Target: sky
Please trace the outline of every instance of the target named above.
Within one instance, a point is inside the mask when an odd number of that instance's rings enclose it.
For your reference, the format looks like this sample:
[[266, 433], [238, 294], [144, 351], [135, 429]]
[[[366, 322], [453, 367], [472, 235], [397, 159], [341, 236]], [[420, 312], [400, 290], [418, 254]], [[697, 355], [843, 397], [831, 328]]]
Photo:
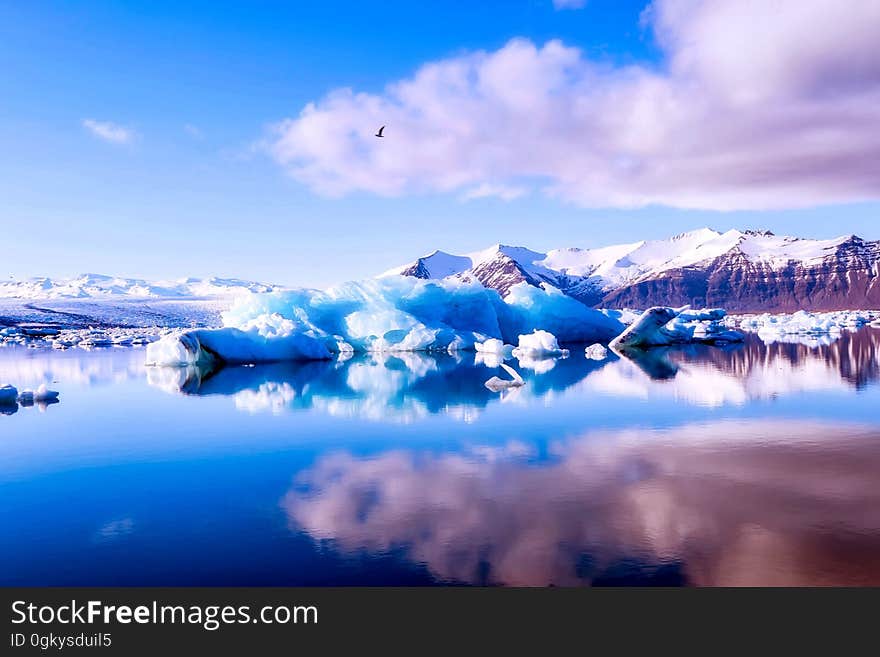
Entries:
[[[874, 0], [641, 0], [512, 0], [480, 2], [134, 2], [0, 2], [0, 206], [2, 277], [71, 276], [88, 271], [152, 279], [217, 275], [313, 287], [370, 276], [439, 248], [458, 254], [500, 242], [544, 250], [567, 246], [588, 247], [664, 237], [699, 227], [757, 229], [820, 238], [852, 233], [880, 239], [880, 82], [880, 4]], [[380, 125], [387, 125], [383, 139], [372, 136]]]

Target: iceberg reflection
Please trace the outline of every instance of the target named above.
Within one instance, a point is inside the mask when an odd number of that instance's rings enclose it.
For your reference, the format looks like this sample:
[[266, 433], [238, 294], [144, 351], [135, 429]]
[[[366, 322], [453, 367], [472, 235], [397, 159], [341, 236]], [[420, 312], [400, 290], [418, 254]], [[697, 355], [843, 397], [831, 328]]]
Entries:
[[366, 458], [340, 453], [325, 456], [297, 477], [282, 503], [293, 531], [302, 531], [344, 554], [383, 553], [402, 549], [413, 562], [426, 566], [440, 581], [530, 586], [618, 583], [663, 583], [723, 586], [880, 585], [880, 492], [875, 475], [880, 467], [880, 433], [876, 428], [807, 422], [747, 421], [692, 425], [651, 433], [636, 430], [593, 434], [556, 444], [545, 459], [522, 443], [441, 454], [401, 449]]
[[740, 406], [752, 401], [814, 391], [853, 391], [880, 380], [880, 332], [869, 329], [844, 335], [832, 344], [814, 347], [791, 343], [764, 344], [757, 336], [749, 335], [744, 343], [720, 348], [696, 345], [645, 350], [620, 350], [601, 361], [584, 357], [582, 348], [573, 350], [570, 356], [540, 362], [507, 360], [518, 368], [525, 382], [521, 388], [501, 391], [488, 389], [485, 384], [493, 375], [501, 374], [502, 356], [465, 352], [454, 356], [407, 353], [347, 356], [336, 361], [292, 362], [213, 369], [200, 367], [146, 369], [149, 384], [170, 392], [191, 395], [231, 395], [237, 408], [250, 412], [281, 412], [300, 409], [316, 409], [334, 415], [389, 421], [412, 421], [432, 414], [443, 413], [469, 420], [490, 404], [501, 402], [528, 403], [535, 400], [550, 401], [550, 393], [566, 391], [575, 395], [594, 396], [598, 395], [684, 403], [707, 407]]
[[437, 356], [420, 353], [401, 353], [392, 355], [361, 355], [338, 361], [293, 362], [237, 367], [226, 367], [214, 370], [196, 367], [178, 368], [147, 368], [149, 384], [168, 391], [192, 395], [226, 395], [232, 397], [237, 408], [250, 412], [316, 409], [332, 415], [389, 421], [408, 422], [433, 414], [443, 413], [468, 420], [492, 402], [526, 395], [541, 396], [552, 390], [562, 390], [575, 384], [591, 371], [601, 368], [605, 363], [576, 363], [570, 359], [560, 359], [557, 366], [540, 374], [524, 369], [525, 390], [514, 390], [503, 396], [485, 387], [485, 381], [495, 371], [476, 359], [473, 353], [456, 356]]

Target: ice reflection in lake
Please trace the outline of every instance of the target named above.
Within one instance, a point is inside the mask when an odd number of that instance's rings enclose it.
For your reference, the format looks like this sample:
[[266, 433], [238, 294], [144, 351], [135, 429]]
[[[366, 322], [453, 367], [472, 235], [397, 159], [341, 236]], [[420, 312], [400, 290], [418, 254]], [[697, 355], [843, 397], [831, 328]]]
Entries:
[[142, 349], [52, 351], [0, 348], [0, 381], [25, 390], [45, 383], [61, 393], [62, 402], [39, 413], [29, 408], [0, 419], [0, 521], [0, 584], [428, 584], [432, 583], [551, 584], [880, 584], [880, 417], [880, 330], [867, 328], [826, 343], [764, 343], [755, 336], [731, 348], [691, 347], [588, 359], [576, 345], [568, 358], [533, 362], [506, 361], [524, 376], [523, 387], [496, 393], [484, 381], [501, 373], [495, 360], [472, 354], [437, 357], [415, 354], [360, 356], [335, 362], [291, 363], [212, 370], [144, 368]]

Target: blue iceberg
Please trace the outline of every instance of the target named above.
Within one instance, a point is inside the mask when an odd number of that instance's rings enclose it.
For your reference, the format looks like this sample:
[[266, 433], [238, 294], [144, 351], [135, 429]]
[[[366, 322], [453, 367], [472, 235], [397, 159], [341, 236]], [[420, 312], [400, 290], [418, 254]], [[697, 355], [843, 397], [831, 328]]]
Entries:
[[546, 330], [562, 342], [608, 342], [626, 328], [618, 319], [585, 305], [553, 288], [539, 288], [523, 283], [513, 287], [505, 298], [475, 282], [451, 281], [429, 281], [406, 277], [397, 277], [346, 283], [323, 291], [303, 288], [242, 296], [224, 316], [222, 329], [196, 329], [172, 333], [147, 347], [147, 364], [177, 366], [216, 362], [245, 363], [330, 359], [339, 354], [361, 352], [449, 352], [475, 350], [475, 345], [493, 339], [516, 344], [520, 335]]

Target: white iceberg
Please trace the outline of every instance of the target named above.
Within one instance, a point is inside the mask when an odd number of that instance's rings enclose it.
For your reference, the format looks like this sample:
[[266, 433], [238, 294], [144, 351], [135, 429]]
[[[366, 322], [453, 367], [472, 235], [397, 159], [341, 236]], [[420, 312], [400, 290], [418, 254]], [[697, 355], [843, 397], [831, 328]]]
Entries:
[[511, 367], [501, 362], [499, 366], [505, 370], [512, 378], [507, 380], [494, 376], [485, 382], [485, 387], [496, 392], [513, 388], [517, 388], [522, 386], [526, 383], [519, 374]]
[[609, 351], [603, 344], [596, 343], [585, 348], [585, 355], [587, 359], [600, 361], [605, 360], [608, 356]]
[[513, 287], [503, 300], [497, 292], [472, 281], [428, 281], [407, 277], [352, 282], [323, 291], [306, 289], [242, 296], [223, 316], [224, 329], [196, 329], [172, 333], [147, 347], [147, 364], [181, 366], [217, 361], [237, 363], [327, 359], [344, 352], [449, 352], [477, 349], [478, 343], [488, 350], [536, 329], [551, 331], [564, 340], [585, 342], [610, 339], [624, 329], [622, 323], [565, 295], [554, 288], [542, 289], [523, 283]]
[[688, 305], [680, 308], [656, 307], [648, 309], [631, 325], [609, 344], [613, 349], [638, 348], [645, 348], [695, 342], [714, 343], [739, 342], [745, 338], [742, 334], [726, 327], [722, 322], [726, 315], [724, 309], [710, 309], [691, 311]]
[[518, 336], [518, 346], [512, 350], [512, 355], [520, 359], [536, 359], [563, 356], [568, 355], [568, 350], [560, 348], [556, 336], [546, 330], [536, 330], [532, 333]]
[[804, 342], [803, 338], [817, 339], [825, 343], [838, 337], [845, 330], [858, 330], [874, 321], [877, 316], [876, 311], [845, 311], [817, 312], [799, 311], [791, 314], [764, 314], [734, 317], [727, 320], [743, 329], [756, 332], [765, 343], [782, 342]]
[[507, 345], [500, 339], [491, 338], [481, 343], [477, 343], [473, 346], [476, 352], [475, 361], [478, 364], [482, 364], [490, 368], [498, 368], [505, 360], [510, 358], [514, 349], [513, 345]]
[[58, 399], [60, 393], [56, 391], [47, 388], [46, 384], [41, 384], [33, 394], [34, 401], [38, 403], [53, 401]]
[[481, 343], [476, 343], [474, 346], [476, 352], [484, 354], [490, 354], [500, 356], [506, 356], [511, 354], [514, 348], [510, 345], [505, 345], [503, 341], [495, 338], [491, 338]]

